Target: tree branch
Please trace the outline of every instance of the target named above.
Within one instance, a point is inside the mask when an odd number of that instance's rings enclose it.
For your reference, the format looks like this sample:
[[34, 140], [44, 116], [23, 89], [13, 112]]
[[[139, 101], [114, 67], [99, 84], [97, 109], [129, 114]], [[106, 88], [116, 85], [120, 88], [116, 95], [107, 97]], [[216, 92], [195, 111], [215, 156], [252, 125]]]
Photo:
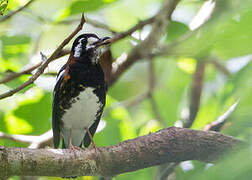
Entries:
[[171, 15], [179, 1], [180, 0], [166, 0], [158, 13], [155, 17], [153, 24], [152, 29], [150, 33], [146, 39], [140, 43], [135, 47], [132, 50], [128, 55], [126, 59], [122, 62], [114, 62], [111, 79], [107, 82], [109, 86], [110, 85], [113, 84], [121, 75], [123, 73], [133, 64], [138, 60], [144, 57], [152, 52], [153, 48], [155, 48], [157, 45], [161, 37], [165, 31]]
[[[147, 24], [149, 24], [153, 22], [155, 18], [155, 16], [152, 17], [145, 20], [141, 21], [128, 30], [123, 32], [116, 33], [111, 39], [111, 43], [114, 43], [130, 35], [137, 30], [141, 28]], [[0, 84], [9, 82], [25, 74], [29, 74], [40, 66], [41, 66], [42, 62], [39, 63], [31, 66], [30, 67], [20, 71], [21, 72], [14, 73], [9, 75], [1, 80], [0, 79]], [[54, 59], [56, 59], [66, 55], [70, 53], [70, 49], [62, 49], [59, 53]], [[111, 78], [111, 70], [107, 73], [109, 73], [109, 76], [106, 76], [108, 79], [109, 82]], [[89, 20], [89, 24], [91, 20]], [[104, 54], [103, 52], [102, 57]], [[75, 18], [74, 21], [76, 21]], [[88, 22], [88, 19], [87, 20]], [[106, 55], [106, 52], [105, 53]]]
[[26, 82], [22, 84], [18, 87], [0, 95], [0, 99], [2, 99], [11, 96], [17, 92], [23, 89], [31, 84], [43, 73], [45, 69], [48, 65], [51, 62], [57, 57], [61, 54], [61, 51], [68, 42], [81, 30], [83, 25], [85, 21], [84, 15], [83, 14], [80, 23], [72, 33], [66, 38], [52, 54], [49, 58], [40, 65], [36, 73], [32, 76]]
[[0, 17], [0, 22], [2, 22], [8, 19], [12, 16], [21, 11], [25, 8], [29, 6], [34, 0], [31, 0], [29, 1], [23, 6], [14, 11], [11, 12], [5, 16], [1, 18]]
[[189, 119], [184, 123], [184, 127], [189, 128], [193, 123], [196, 117], [200, 106], [200, 102], [202, 91], [204, 81], [205, 67], [205, 62], [199, 61], [197, 61], [196, 69], [194, 75], [192, 85], [190, 101], [190, 105], [189, 109], [190, 109]]
[[153, 166], [169, 162], [178, 162], [186, 160], [196, 160], [208, 162], [211, 162], [228, 150], [235, 150], [242, 142], [232, 137], [223, 135], [219, 133], [208, 131], [210, 132], [199, 131], [183, 128], [170, 127], [166, 129], [130, 140], [108, 147], [100, 147], [97, 152], [93, 149], [77, 150], [73, 151], [68, 149], [34, 149], [22, 148], [0, 147], [0, 174], [6, 176], [19, 175], [42, 176], [71, 176], [75, 175], [80, 176], [88, 175], [97, 176], [112, 176], [119, 174]]

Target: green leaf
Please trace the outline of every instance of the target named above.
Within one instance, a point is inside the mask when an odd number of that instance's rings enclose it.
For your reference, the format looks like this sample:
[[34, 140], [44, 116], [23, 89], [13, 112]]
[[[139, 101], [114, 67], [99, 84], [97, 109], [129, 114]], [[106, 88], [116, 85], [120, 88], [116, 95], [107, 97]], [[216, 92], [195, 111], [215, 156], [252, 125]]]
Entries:
[[93, 11], [98, 9], [104, 5], [105, 3], [101, 0], [79, 0], [81, 1], [76, 1], [71, 4], [70, 9], [70, 14], [77, 14], [85, 12]]
[[[222, 1], [217, 1], [221, 3], [219, 5], [217, 2], [217, 8], [210, 21], [198, 30], [195, 30], [190, 38], [178, 44], [173, 53], [177, 55], [181, 55], [189, 57], [194, 57], [198, 58], [207, 56], [208, 54], [213, 53], [217, 55], [222, 58], [227, 59], [233, 57], [251, 54], [252, 52], [250, 45], [252, 37], [252, 33], [250, 30], [252, 26], [250, 22], [252, 15], [251, 5], [252, 5], [251, 0], [247, 0], [240, 4], [238, 1]], [[225, 6], [222, 4], [224, 2]]]
[[166, 123], [173, 126], [174, 122], [180, 119], [180, 113], [182, 109], [182, 104], [184, 103], [184, 99], [183, 99], [187, 88], [190, 82], [191, 76], [190, 74], [186, 73], [179, 68], [176, 62], [172, 61], [163, 60], [159, 60], [157, 66], [157, 72], [159, 72], [157, 84], [161, 84], [156, 89], [154, 92], [154, 98], [155, 98], [158, 105], [158, 108], [160, 112], [162, 117], [168, 122]]
[[2, 43], [2, 55], [4, 59], [6, 59], [14, 57], [19, 56], [19, 57], [27, 53], [31, 41], [31, 37], [23, 35], [10, 36], [2, 35], [1, 37], [0, 35], [0, 40]]
[[234, 76], [230, 81], [229, 83], [232, 83], [233, 86], [231, 88], [230, 93], [234, 95], [235, 95], [235, 97], [239, 98], [240, 101], [236, 109], [231, 115], [228, 120], [228, 121], [232, 126], [227, 127], [224, 132], [234, 136], [238, 136], [245, 139], [250, 138], [251, 134], [252, 124], [251, 120], [252, 114], [251, 108], [252, 96], [252, 83], [251, 79], [252, 75], [252, 62], [251, 60], [249, 64], [248, 64], [242, 69], [237, 73]]
[[14, 134], [27, 134], [32, 132], [33, 130], [33, 128], [31, 124], [29, 123], [24, 119], [22, 119], [12, 114], [8, 114], [8, 116], [6, 113], [5, 119], [6, 125], [9, 133]]
[[[211, 179], [220, 180], [230, 180], [245, 179], [243, 180], [250, 179], [252, 176], [252, 172], [251, 149], [247, 148], [234, 153], [228, 153], [228, 154], [223, 161], [223, 159], [213, 166], [206, 170], [205, 170], [203, 174], [202, 171], [195, 174], [191, 179], [198, 180], [203, 180], [201, 179], [208, 180], [213, 180]], [[232, 170], [232, 173], [230, 173], [230, 170]]]
[[168, 42], [171, 42], [175, 40], [184, 34], [189, 31], [189, 30], [188, 26], [180, 22], [174, 21], [170, 21], [168, 25], [167, 32], [167, 38], [166, 38]]
[[128, 112], [125, 108], [121, 107], [117, 108], [116, 108], [111, 111], [111, 117], [114, 119], [120, 120], [121, 121], [120, 126], [121, 136], [121, 140], [125, 140], [134, 138], [136, 137], [136, 133], [135, 129], [132, 125], [131, 118]]
[[40, 90], [34, 88], [30, 90], [30, 93], [33, 94], [34, 92], [34, 96], [31, 98], [26, 98], [20, 102], [20, 103], [19, 107], [15, 110], [14, 109], [13, 114], [17, 117], [25, 120], [30, 124], [32, 125], [33, 129], [33, 131], [29, 134], [38, 135], [39, 135], [43, 133], [51, 128], [51, 114], [52, 110], [51, 105], [52, 101], [52, 97], [51, 93], [45, 93], [45, 94]]
[[0, 38], [1, 42], [2, 40], [3, 45], [9, 46], [14, 45], [16, 45], [27, 44], [31, 42], [31, 38], [29, 36], [21, 35], [9, 36], [4, 35], [0, 36]]
[[70, 15], [82, 13], [89, 12], [97, 10], [101, 8], [105, 5], [109, 3], [112, 3], [116, 1], [117, 0], [79, 0], [77, 1], [76, 1], [71, 4], [69, 10], [70, 8]]
[[7, 8], [8, 4], [8, 0], [0, 0], [0, 15], [3, 15], [5, 12]]
[[139, 170], [134, 172], [121, 174], [116, 177], [116, 180], [127, 180], [131, 179], [142, 180], [148, 180], [153, 179], [154, 173], [155, 175], [156, 167], [151, 167], [153, 168], [147, 168]]

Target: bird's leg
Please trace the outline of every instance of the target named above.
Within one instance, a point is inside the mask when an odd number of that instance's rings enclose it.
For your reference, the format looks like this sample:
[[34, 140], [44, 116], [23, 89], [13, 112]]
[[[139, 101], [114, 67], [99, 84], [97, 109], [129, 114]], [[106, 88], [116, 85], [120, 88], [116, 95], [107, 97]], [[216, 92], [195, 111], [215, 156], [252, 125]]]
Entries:
[[72, 151], [73, 150], [75, 149], [73, 145], [72, 144], [72, 128], [70, 128], [70, 134], [69, 147]]
[[71, 150], [79, 150], [82, 148], [72, 145], [72, 128], [70, 128], [70, 134], [69, 147]]
[[97, 148], [92, 136], [88, 128], [85, 128], [85, 129], [87, 132], [90, 139], [92, 143], [92, 148], [94, 148], [97, 153]]
[[81, 150], [81, 147], [75, 146], [72, 144], [72, 128], [70, 128], [70, 132], [69, 137], [70, 135], [69, 144], [69, 149], [73, 151], [76, 150]]

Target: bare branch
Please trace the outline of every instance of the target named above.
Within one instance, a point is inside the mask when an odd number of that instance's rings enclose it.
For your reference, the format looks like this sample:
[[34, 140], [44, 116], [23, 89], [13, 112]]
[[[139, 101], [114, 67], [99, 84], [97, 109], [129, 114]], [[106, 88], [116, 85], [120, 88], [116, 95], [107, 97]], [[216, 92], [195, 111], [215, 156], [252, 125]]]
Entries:
[[205, 62], [199, 61], [197, 61], [196, 69], [194, 75], [192, 85], [190, 102], [190, 106], [189, 111], [190, 109], [189, 119], [185, 122], [184, 127], [189, 128], [193, 123], [195, 119], [198, 112], [199, 106], [200, 106], [200, 102], [202, 91], [204, 81], [205, 67]]
[[23, 9], [28, 7], [31, 3], [35, 1], [36, 0], [31, 0], [29, 1], [23, 6], [14, 11], [11, 12], [5, 16], [1, 18], [0, 17], [0, 22], [2, 22], [8, 19], [17, 13], [23, 10]]
[[[111, 38], [111, 43], [117, 42], [117, 41], [126, 37], [130, 35], [138, 29], [142, 28], [144, 26], [153, 22], [155, 17], [152, 17], [145, 20], [141, 21], [137, 24], [128, 30], [124, 32], [117, 33], [114, 37]], [[25, 74], [29, 74], [34, 70], [39, 67], [42, 63], [41, 61], [40, 63], [39, 63], [21, 71], [14, 74], [14, 73], [6, 77], [1, 80], [0, 79], [0, 84], [2, 83], [6, 83], [19, 77]], [[65, 49], [62, 49], [55, 58], [56, 59], [66, 55], [70, 53], [70, 51], [69, 49], [63, 50]], [[94, 21], [89, 19], [87, 21], [89, 20], [89, 23]], [[71, 20], [68, 20], [64, 23], [66, 23]], [[112, 78], [110, 76], [108, 80]], [[76, 19], [73, 20], [76, 21]], [[107, 52], [106, 50], [105, 54]]]
[[95, 20], [88, 18], [86, 18], [87, 23], [95, 27], [103, 29], [113, 33], [115, 33], [115, 31], [113, 30], [107, 25]]
[[145, 25], [153, 23], [156, 17], [157, 16], [152, 16], [154, 17], [151, 17], [145, 20], [141, 21], [128, 30], [124, 32], [120, 32], [116, 34], [115, 35], [112, 39], [111, 42], [115, 42], [126, 37], [130, 35], [137, 30], [143, 28]]
[[31, 143], [33, 138], [37, 136], [18, 135], [13, 135], [7, 134], [3, 132], [0, 132], [0, 139], [5, 139], [17, 142], [26, 143]]
[[212, 122], [206, 125], [203, 129], [205, 131], [210, 131], [208, 130], [215, 131], [220, 131], [220, 130], [223, 126], [225, 123], [227, 119], [235, 109], [239, 102], [239, 100], [237, 100], [228, 110], [215, 121]]
[[216, 59], [211, 59], [207, 62], [213, 64], [216, 68], [217, 69], [221, 72], [227, 76], [229, 76], [231, 74], [227, 68], [222, 64], [221, 63], [221, 62]]
[[1, 80], [0, 79], [0, 84], [5, 83], [6, 83], [21, 76], [21, 75], [28, 74], [29, 74], [40, 66], [41, 66], [42, 62], [41, 62], [37, 64], [25, 69], [21, 71], [16, 73], [12, 73], [8, 76], [4, 78]]
[[162, 36], [165, 31], [171, 15], [179, 1], [180, 0], [166, 0], [157, 15], [155, 16], [151, 32], [150, 33], [146, 39], [140, 43], [134, 48], [132, 50], [128, 55], [126, 60], [125, 61], [121, 63], [115, 62], [115, 63], [120, 65], [114, 67], [112, 70], [112, 74], [111, 79], [108, 83], [110, 85], [114, 83], [121, 75], [123, 73], [133, 64], [138, 60], [142, 58], [148, 56], [145, 54], [150, 54], [153, 48], [155, 48], [157, 45], [161, 36]]
[[26, 135], [12, 134], [12, 135], [1, 132], [0, 133], [0, 139], [5, 139], [13, 141], [22, 143], [26, 143], [30, 144], [29, 148], [41, 148], [46, 146], [52, 144], [52, 136], [53, 138], [52, 130], [50, 130], [45, 133], [39, 136], [30, 135]]
[[83, 14], [80, 23], [74, 31], [66, 38], [52, 54], [48, 59], [48, 60], [42, 63], [39, 67], [36, 73], [32, 76], [24, 83], [18, 87], [0, 95], [0, 99], [2, 99], [11, 96], [17, 92], [23, 89], [31, 84], [43, 73], [45, 69], [51, 61], [52, 61], [61, 54], [61, 51], [68, 42], [81, 30], [83, 25], [85, 21], [84, 15]]
[[149, 79], [148, 86], [149, 93], [152, 97], [152, 93], [155, 86], [155, 77], [154, 68], [154, 64], [153, 60], [150, 60], [148, 63], [148, 81]]
[[174, 169], [178, 166], [176, 165], [179, 165], [179, 162], [175, 162], [177, 163], [171, 163], [165, 164], [165, 166], [161, 168], [160, 166], [160, 170], [157, 178], [155, 179], [160, 180], [167, 180], [169, 175], [173, 173]]
[[111, 107], [112, 108], [116, 108], [122, 106], [126, 108], [136, 105], [140, 103], [145, 100], [145, 99], [149, 97], [149, 93], [147, 92], [140, 94], [128, 99], [121, 102], [112, 104]]
[[0, 147], [0, 174], [6, 176], [18, 175], [39, 176], [82, 176], [87, 175], [98, 176], [108, 176], [110, 177], [119, 174], [153, 166], [169, 162], [178, 162], [186, 160], [196, 160], [208, 162], [212, 161], [223, 154], [228, 150], [233, 150], [237, 148], [241, 141], [229, 136], [226, 136], [219, 133], [208, 131], [209, 132], [180, 128], [173, 127], [164, 129], [155, 133], [140, 137], [120, 143], [120, 144], [107, 147], [100, 147], [97, 152], [93, 149], [77, 150], [73, 151], [68, 149], [34, 149], [20, 148]]

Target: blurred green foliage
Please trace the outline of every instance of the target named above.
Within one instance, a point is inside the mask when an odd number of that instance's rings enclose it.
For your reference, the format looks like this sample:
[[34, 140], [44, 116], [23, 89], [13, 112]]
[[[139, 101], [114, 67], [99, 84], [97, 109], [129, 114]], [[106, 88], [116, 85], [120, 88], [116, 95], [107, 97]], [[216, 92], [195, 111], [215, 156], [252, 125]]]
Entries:
[[[190, 102], [191, 85], [197, 61], [202, 61], [213, 57], [232, 73], [226, 75], [211, 64], [207, 64], [205, 73], [201, 104], [198, 114], [192, 126], [195, 129], [201, 129], [207, 124], [214, 121], [223, 114], [239, 99], [239, 104], [228, 118], [226, 124], [222, 129], [223, 133], [251, 142], [252, 128], [252, 50], [251, 46], [252, 36], [252, 0], [237, 1], [221, 0], [216, 1], [215, 11], [209, 21], [200, 28], [194, 31], [190, 31], [189, 24], [203, 3], [203, 0], [183, 0], [177, 8], [167, 28], [167, 32], [161, 40], [161, 44], [167, 45], [179, 41], [171, 50], [171, 56], [155, 57], [154, 64], [156, 80], [153, 96], [157, 104], [157, 108], [164, 123], [158, 120], [148, 98], [140, 103], [130, 107], [118, 106], [113, 108], [115, 104], [146, 92], [148, 88], [148, 62], [142, 60], [129, 69], [108, 91], [108, 100], [103, 118], [106, 123], [105, 128], [94, 137], [98, 146], [107, 146], [173, 125], [188, 117], [188, 110]], [[0, 23], [0, 78], [5, 77], [9, 71], [19, 71], [27, 64], [41, 61], [36, 52], [42, 51], [49, 55], [71, 31], [75, 27], [75, 23], [69, 24], [59, 24], [60, 21], [68, 18], [79, 17], [83, 11], [87, 17], [92, 18], [104, 23], [115, 31], [123, 31], [133, 26], [140, 20], [153, 16], [162, 4], [162, 0], [75, 0], [71, 1], [65, 0], [45, 1], [37, 0], [26, 9], [6, 21]], [[51, 109], [53, 80], [40, 78], [35, 84], [9, 98], [0, 100], [0, 131], [10, 134], [20, 134], [39, 135], [49, 130], [51, 126]], [[247, 148], [235, 154], [228, 154], [215, 165], [207, 168], [205, 163], [193, 161], [191, 170], [186, 170], [180, 165], [175, 169], [176, 179], [219, 179], [223, 180], [238, 179], [252, 179], [251, 149]], [[128, 37], [112, 44], [111, 49], [114, 59], [127, 54], [134, 47], [135, 39]], [[158, 170], [154, 167], [135, 172], [119, 175], [114, 179], [156, 179]], [[25, 81], [31, 75], [25, 75], [11, 82], [0, 85], [0, 93], [10, 90]], [[83, 32], [94, 32], [101, 36], [110, 34], [104, 30], [85, 25]], [[8, 6], [8, 10], [14, 10], [28, 2], [23, 0], [11, 0]], [[65, 62], [67, 58], [62, 58], [47, 68], [47, 71], [58, 71], [61, 65]], [[29, 145], [6, 140], [0, 138], [0, 145], [24, 147]], [[133, 34], [135, 38], [144, 38], [150, 29], [149, 25]], [[98, 179], [94, 177], [77, 178], [80, 179]], [[3, 12], [4, 6], [0, 6], [0, 12]], [[20, 179], [18, 176], [9, 179]], [[44, 177], [42, 179], [56, 179]]]
[[0, 15], [4, 15], [4, 14], [6, 11], [8, 4], [8, 0], [1, 0], [0, 3]]

